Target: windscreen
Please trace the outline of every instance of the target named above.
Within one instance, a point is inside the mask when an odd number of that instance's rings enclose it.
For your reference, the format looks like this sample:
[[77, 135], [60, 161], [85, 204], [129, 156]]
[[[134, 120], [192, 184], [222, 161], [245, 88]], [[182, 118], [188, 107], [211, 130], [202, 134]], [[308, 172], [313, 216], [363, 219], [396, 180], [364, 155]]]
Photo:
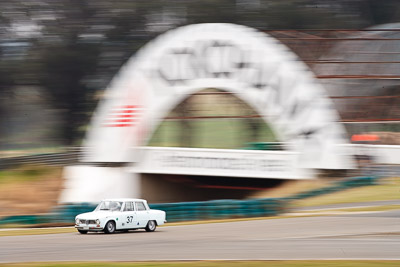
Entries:
[[122, 202], [116, 201], [102, 201], [97, 207], [95, 210], [96, 211], [120, 211], [122, 206]]

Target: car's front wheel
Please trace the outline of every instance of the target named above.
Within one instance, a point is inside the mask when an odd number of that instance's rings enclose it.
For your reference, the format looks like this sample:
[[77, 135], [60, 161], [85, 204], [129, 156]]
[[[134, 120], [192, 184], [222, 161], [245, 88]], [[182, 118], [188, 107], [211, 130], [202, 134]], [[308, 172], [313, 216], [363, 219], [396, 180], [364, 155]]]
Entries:
[[105, 233], [110, 234], [114, 233], [116, 229], [115, 224], [115, 222], [114, 221], [111, 221], [107, 222], [107, 223], [104, 229]]
[[81, 234], [86, 234], [89, 232], [85, 230], [79, 230], [77, 231]]
[[149, 221], [145, 229], [147, 232], [152, 232], [156, 230], [156, 222], [152, 220], [150, 221]]

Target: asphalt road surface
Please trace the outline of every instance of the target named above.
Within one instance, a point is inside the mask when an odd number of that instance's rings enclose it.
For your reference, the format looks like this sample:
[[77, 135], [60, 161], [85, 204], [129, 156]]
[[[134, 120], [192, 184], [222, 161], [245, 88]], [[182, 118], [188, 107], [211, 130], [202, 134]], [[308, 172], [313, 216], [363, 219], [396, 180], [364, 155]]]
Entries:
[[77, 233], [42, 235], [0, 237], [0, 262], [63, 261], [135, 261], [158, 260], [210, 260], [214, 259], [247, 260], [311, 259], [395, 259], [400, 260], [400, 210], [392, 211], [335, 216], [328, 216], [259, 220], [237, 222], [204, 224], [196, 225], [159, 227], [155, 233], [148, 233], [142, 230], [125, 233], [118, 233], [110, 235], [96, 233], [84, 235]]

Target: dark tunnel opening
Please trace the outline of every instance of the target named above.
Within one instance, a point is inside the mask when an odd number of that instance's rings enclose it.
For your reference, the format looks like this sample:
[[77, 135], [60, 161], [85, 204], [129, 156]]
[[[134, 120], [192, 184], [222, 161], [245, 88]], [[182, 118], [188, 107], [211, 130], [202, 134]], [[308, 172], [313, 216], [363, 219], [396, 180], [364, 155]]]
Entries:
[[266, 190], [274, 188], [287, 181], [282, 179], [268, 179], [252, 178], [230, 177], [208, 176], [175, 175], [157, 174], [142, 174], [141, 178], [142, 190], [142, 197], [153, 203], [179, 202], [184, 201], [203, 201], [219, 199], [244, 199], [258, 191]]

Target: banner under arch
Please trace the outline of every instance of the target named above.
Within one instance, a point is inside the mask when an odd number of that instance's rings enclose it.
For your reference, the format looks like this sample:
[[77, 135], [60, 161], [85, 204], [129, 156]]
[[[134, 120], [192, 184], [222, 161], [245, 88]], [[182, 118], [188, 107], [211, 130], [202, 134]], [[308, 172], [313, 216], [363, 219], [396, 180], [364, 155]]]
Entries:
[[187, 96], [205, 88], [217, 88], [231, 92], [255, 109], [271, 127], [278, 139], [286, 144], [287, 150], [297, 152], [300, 167], [324, 169], [346, 169], [354, 167], [346, 147], [347, 139], [344, 128], [339, 122], [338, 114], [324, 90], [304, 63], [285, 46], [275, 39], [264, 33], [247, 27], [230, 24], [198, 24], [186, 26], [167, 32], [149, 43], [144, 47], [124, 65], [106, 90], [104, 96], [95, 113], [84, 144], [85, 150], [84, 162], [140, 162], [140, 147], [145, 146], [152, 134], [166, 114]]

